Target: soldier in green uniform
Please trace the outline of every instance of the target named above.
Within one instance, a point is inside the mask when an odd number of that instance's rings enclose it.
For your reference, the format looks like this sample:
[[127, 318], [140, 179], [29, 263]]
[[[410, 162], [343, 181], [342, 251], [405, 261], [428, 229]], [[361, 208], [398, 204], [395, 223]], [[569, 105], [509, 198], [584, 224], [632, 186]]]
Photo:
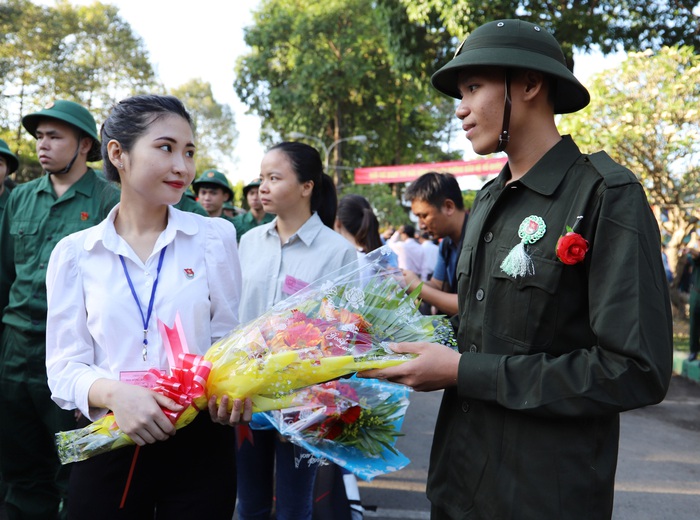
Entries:
[[56, 100], [41, 110], [23, 117], [22, 124], [35, 139], [39, 161], [46, 173], [42, 177], [18, 186], [12, 191], [0, 221], [0, 307], [3, 311], [0, 329], [0, 470], [7, 485], [6, 510], [9, 519], [53, 519], [57, 517], [67, 488], [68, 467], [61, 467], [55, 450], [54, 433], [76, 427], [74, 412], [62, 410], [51, 401], [45, 366], [45, 330], [47, 307], [45, 281], [46, 268], [51, 252], [58, 241], [69, 234], [99, 223], [118, 200], [118, 190], [87, 166], [87, 162], [100, 160], [100, 148], [95, 121], [85, 108], [71, 101]]
[[[17, 170], [19, 164], [18, 159], [14, 153], [13, 154], [4, 140], [0, 139], [0, 219], [3, 212], [10, 192], [6, 184], [7, 175], [8, 176]], [[6, 486], [2, 481], [1, 474], [0, 476], [0, 504], [4, 504], [4, 498], [6, 490]]]
[[423, 390], [445, 389], [433, 440], [427, 489], [432, 519], [604, 519], [612, 517], [620, 412], [660, 402], [668, 389], [672, 365], [672, 324], [670, 304], [660, 250], [659, 229], [637, 177], [603, 152], [582, 154], [570, 136], [559, 135], [554, 114], [578, 111], [589, 103], [589, 94], [568, 69], [558, 42], [544, 28], [519, 20], [499, 20], [476, 28], [458, 49], [454, 58], [432, 76], [432, 85], [440, 91], [460, 100], [456, 113], [475, 151], [482, 155], [504, 150], [509, 159], [500, 174], [477, 194], [466, 229], [457, 270], [459, 315], [458, 351], [430, 343], [397, 344], [395, 351], [417, 353], [417, 358], [397, 367], [365, 373], [369, 377], [382, 377]]
[[223, 204], [233, 199], [233, 192], [226, 177], [223, 173], [213, 169], [210, 169], [203, 172], [201, 176], [195, 180], [192, 185], [198, 201], [210, 217], [220, 217], [233, 223], [232, 218], [225, 215], [223, 211]]
[[4, 179], [18, 169], [19, 163], [17, 156], [13, 154], [4, 140], [0, 139], [0, 216], [2, 215], [10, 192], [6, 188]]
[[237, 211], [236, 208], [231, 201], [228, 201], [223, 204], [222, 208], [223, 214], [231, 218], [233, 218], [237, 215]]
[[260, 225], [271, 222], [275, 216], [264, 211], [259, 195], [259, 187], [261, 183], [260, 179], [255, 179], [243, 188], [243, 194], [249, 208], [248, 212], [239, 215], [234, 218], [234, 225], [236, 226], [238, 241], [243, 234]]
[[189, 187], [182, 196], [180, 201], [174, 205], [174, 207], [183, 211], [186, 211], [202, 215], [203, 216], [208, 216], [208, 214], [204, 208], [198, 203], [194, 194]]

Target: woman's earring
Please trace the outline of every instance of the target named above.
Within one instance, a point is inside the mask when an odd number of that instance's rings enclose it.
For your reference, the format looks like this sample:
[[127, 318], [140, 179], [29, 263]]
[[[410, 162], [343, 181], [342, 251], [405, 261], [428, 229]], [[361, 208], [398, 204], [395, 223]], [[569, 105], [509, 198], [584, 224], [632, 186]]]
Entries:
[[119, 163], [118, 167], [121, 169], [123, 169], [123, 163]]

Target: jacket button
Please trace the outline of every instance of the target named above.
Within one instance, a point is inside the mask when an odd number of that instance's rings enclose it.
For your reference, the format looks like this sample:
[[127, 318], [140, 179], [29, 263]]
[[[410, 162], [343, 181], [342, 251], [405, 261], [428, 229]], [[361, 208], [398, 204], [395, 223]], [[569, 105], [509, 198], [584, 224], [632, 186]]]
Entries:
[[478, 352], [476, 351], [478, 350], [476, 345], [475, 344], [471, 344], [469, 348], [469, 352], [474, 353]]
[[464, 413], [468, 413], [470, 409], [470, 406], [468, 402], [467, 401], [463, 401], [461, 405], [461, 408]]
[[478, 301], [482, 301], [484, 298], [484, 296], [485, 294], [483, 289], [478, 289], [476, 293], [476, 298]]
[[488, 243], [490, 243], [493, 239], [493, 233], [489, 231], [484, 236], [484, 241]]

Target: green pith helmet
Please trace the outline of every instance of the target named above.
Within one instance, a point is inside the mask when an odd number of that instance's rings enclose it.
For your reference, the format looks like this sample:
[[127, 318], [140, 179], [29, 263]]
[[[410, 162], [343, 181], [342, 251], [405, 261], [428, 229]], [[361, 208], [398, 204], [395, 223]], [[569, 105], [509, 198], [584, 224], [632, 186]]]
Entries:
[[229, 200], [233, 200], [233, 192], [225, 175], [217, 170], [210, 169], [203, 172], [201, 176], [195, 180], [195, 181], [192, 185], [195, 193], [199, 193], [199, 189], [202, 185], [211, 184], [223, 188], [229, 195]]
[[0, 155], [4, 156], [7, 162], [8, 168], [7, 174], [11, 174], [18, 169], [19, 163], [17, 156], [13, 153], [12, 153], [7, 144], [4, 140], [0, 139]]
[[22, 118], [22, 124], [29, 133], [36, 138], [36, 129], [41, 119], [46, 118], [53, 118], [69, 124], [75, 127], [93, 139], [93, 143], [88, 153], [87, 158], [88, 161], [97, 161], [101, 160], [100, 140], [97, 131], [96, 123], [93, 117], [87, 109], [75, 102], [63, 100], [55, 100], [46, 105], [42, 110], [27, 115]]
[[432, 75], [431, 83], [438, 91], [455, 98], [461, 98], [458, 88], [458, 72], [470, 67], [489, 66], [534, 70], [542, 72], [557, 79], [554, 106], [554, 113], [571, 113], [584, 108], [591, 100], [588, 92], [567, 67], [564, 55], [558, 42], [549, 32], [531, 23], [520, 20], [499, 20], [484, 24], [473, 31], [458, 48], [453, 59]]
[[257, 178], [259, 179], [255, 179], [248, 184], [243, 188], [243, 196], [246, 197], [251, 188], [258, 187], [261, 185], [261, 179]]

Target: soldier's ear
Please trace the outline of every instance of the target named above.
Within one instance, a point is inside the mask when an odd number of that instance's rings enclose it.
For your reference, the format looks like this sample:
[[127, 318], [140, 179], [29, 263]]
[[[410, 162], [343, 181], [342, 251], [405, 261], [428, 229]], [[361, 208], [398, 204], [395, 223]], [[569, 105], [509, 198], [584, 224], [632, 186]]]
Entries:
[[544, 75], [538, 71], [528, 70], [523, 73], [524, 93], [526, 99], [530, 99], [537, 95], [541, 91], [544, 84], [545, 80]]

